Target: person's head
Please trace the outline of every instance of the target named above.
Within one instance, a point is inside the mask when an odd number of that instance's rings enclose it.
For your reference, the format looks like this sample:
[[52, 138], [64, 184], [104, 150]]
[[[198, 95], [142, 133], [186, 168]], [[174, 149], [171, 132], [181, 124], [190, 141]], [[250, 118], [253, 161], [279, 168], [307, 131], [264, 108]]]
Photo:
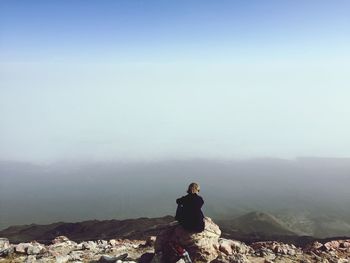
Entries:
[[198, 194], [200, 192], [200, 188], [199, 184], [195, 183], [191, 183], [188, 187], [187, 193], [192, 194]]

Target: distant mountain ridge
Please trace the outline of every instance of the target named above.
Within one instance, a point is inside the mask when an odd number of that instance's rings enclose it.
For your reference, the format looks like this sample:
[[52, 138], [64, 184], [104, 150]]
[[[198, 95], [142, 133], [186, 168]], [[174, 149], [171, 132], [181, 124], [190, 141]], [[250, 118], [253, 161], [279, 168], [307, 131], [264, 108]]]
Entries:
[[169, 216], [157, 218], [144, 218], [121, 220], [94, 220], [72, 223], [59, 222], [45, 225], [40, 225], [34, 224], [18, 226], [12, 226], [0, 231], [0, 237], [7, 237], [13, 243], [26, 242], [33, 240], [44, 243], [50, 242], [54, 238], [57, 236], [64, 235], [75, 241], [105, 239], [119, 238], [142, 239], [151, 235], [155, 235], [166, 225], [174, 221], [174, 217]]
[[260, 233], [274, 235], [298, 235], [290, 229], [281, 221], [272, 215], [267, 213], [259, 212], [252, 212], [231, 220], [223, 220], [219, 221], [221, 226], [225, 229], [229, 229], [234, 232], [235, 231], [247, 234], [254, 234], [254, 233], [258, 234]]

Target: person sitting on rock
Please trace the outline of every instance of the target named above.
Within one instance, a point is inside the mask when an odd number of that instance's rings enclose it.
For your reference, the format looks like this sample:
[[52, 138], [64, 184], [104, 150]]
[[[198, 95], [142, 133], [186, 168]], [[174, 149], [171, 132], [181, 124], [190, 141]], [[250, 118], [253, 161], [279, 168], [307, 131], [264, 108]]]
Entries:
[[178, 206], [175, 217], [178, 222], [187, 230], [191, 232], [202, 232], [204, 229], [204, 216], [201, 210], [202, 205], [203, 206], [204, 202], [201, 196], [198, 195], [200, 190], [200, 186], [196, 183], [192, 183], [188, 186], [187, 195], [180, 198], [176, 200]]

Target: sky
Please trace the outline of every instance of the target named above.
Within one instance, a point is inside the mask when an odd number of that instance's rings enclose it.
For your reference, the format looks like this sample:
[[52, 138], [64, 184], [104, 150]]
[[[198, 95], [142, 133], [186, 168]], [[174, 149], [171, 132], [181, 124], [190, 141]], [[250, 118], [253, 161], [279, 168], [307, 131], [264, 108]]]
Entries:
[[197, 1], [190, 0], [164, 1], [109, 0], [97, 1], [35, 1], [1, 0], [0, 5], [0, 160], [35, 162], [123, 160], [137, 160], [207, 158], [221, 159], [267, 157], [292, 158], [301, 156], [350, 157], [350, 17], [350, 1], [299, 0]]

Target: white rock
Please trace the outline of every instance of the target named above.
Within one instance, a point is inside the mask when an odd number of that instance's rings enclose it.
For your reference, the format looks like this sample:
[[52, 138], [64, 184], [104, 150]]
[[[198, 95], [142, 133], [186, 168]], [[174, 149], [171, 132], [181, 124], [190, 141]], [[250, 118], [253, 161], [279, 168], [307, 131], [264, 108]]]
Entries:
[[26, 258], [25, 263], [32, 263], [36, 262], [36, 257], [34, 255], [30, 255]]
[[67, 255], [62, 255], [60, 256], [56, 256], [56, 263], [65, 263], [69, 261], [70, 257]]
[[6, 249], [10, 247], [10, 243], [8, 239], [6, 238], [0, 238], [0, 251]]
[[16, 245], [15, 248], [15, 252], [25, 254], [26, 252], [26, 250], [30, 244], [31, 243], [20, 243]]
[[42, 245], [36, 242], [34, 242], [29, 244], [26, 250], [26, 253], [29, 255], [35, 255], [43, 253], [46, 251], [46, 248]]
[[59, 236], [54, 239], [52, 241], [53, 244], [57, 244], [65, 242], [70, 241], [66, 236]]

